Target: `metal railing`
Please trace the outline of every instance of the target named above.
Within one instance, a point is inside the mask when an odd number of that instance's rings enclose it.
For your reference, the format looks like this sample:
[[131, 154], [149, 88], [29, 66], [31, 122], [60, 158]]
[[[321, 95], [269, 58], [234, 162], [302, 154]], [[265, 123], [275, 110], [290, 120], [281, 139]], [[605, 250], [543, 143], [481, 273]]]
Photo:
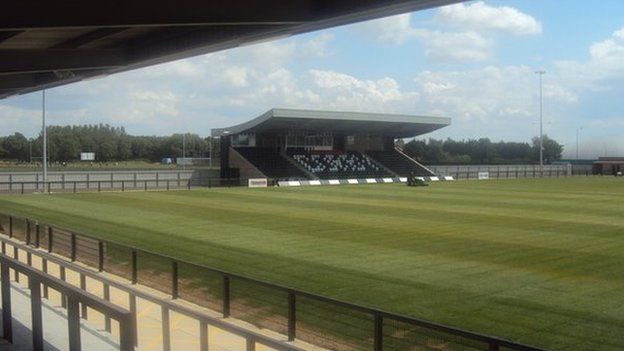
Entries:
[[[95, 280], [101, 284], [103, 298], [108, 302], [111, 298], [111, 288], [127, 293], [132, 323], [137, 326], [130, 331], [133, 341], [132, 345], [139, 346], [137, 331], [142, 328], [137, 318], [137, 299], [141, 299], [158, 305], [161, 309], [161, 317], [163, 350], [170, 350], [172, 342], [171, 327], [169, 316], [173, 311], [198, 321], [200, 330], [200, 351], [208, 351], [209, 340], [207, 330], [208, 326], [215, 327], [244, 339], [246, 351], [254, 351], [257, 343], [279, 351], [304, 351], [305, 349], [300, 347], [228, 322], [211, 314], [206, 313], [190, 306], [152, 293], [143, 288], [116, 280], [103, 275], [96, 270], [68, 261], [60, 256], [51, 254], [33, 246], [17, 242], [14, 238], [0, 237], [0, 242], [5, 251], [9, 246], [13, 246], [13, 255], [19, 259], [20, 252], [27, 255], [29, 264], [32, 264], [32, 256], [39, 256], [42, 261], [42, 269], [44, 274], [52, 274], [48, 270], [49, 264], [55, 264], [59, 266], [59, 273], [61, 281], [65, 281], [70, 272], [79, 274], [80, 289], [85, 290], [87, 278]], [[110, 317], [105, 317], [105, 330], [110, 333], [111, 329]], [[86, 310], [81, 307], [81, 313], [86, 320]], [[48, 294], [46, 285], [44, 285], [44, 298]], [[66, 300], [62, 297], [63, 303], [66, 307]]]
[[248, 179], [236, 178], [194, 178], [190, 179], [165, 179], [135, 180], [100, 180], [78, 181], [71, 180], [65, 181], [50, 181], [46, 182], [40, 181], [22, 181], [0, 182], [0, 192], [17, 193], [22, 194], [36, 192], [68, 192], [72, 193], [83, 192], [128, 191], [172, 190], [189, 189], [196, 187], [226, 187], [247, 186]]
[[510, 350], [539, 351], [543, 349], [444, 325], [425, 320], [355, 304], [316, 294], [193, 263], [186, 262], [172, 257], [78, 233], [59, 227], [9, 215], [0, 215], [0, 224], [10, 236], [20, 238], [29, 244], [66, 257], [71, 261], [79, 261], [103, 271], [122, 276], [134, 284], [144, 284], [168, 294], [174, 299], [181, 298], [222, 313], [223, 319], [232, 316], [256, 325], [285, 335], [289, 341], [299, 339], [319, 346], [337, 350], [403, 350], [435, 342], [445, 343], [445, 350]]
[[438, 175], [452, 176], [456, 179], [479, 179], [479, 173], [483, 172], [487, 172], [490, 179], [508, 179], [531, 178], [560, 177], [566, 177], [571, 175], [568, 169], [563, 167], [554, 167], [550, 166], [546, 167], [542, 170], [537, 166], [533, 167], [520, 167], [503, 165], [505, 166], [431, 166], [431, 169]]
[[132, 313], [98, 297], [76, 287], [64, 281], [41, 272], [17, 260], [6, 256], [6, 243], [2, 241], [2, 255], [0, 255], [0, 277], [2, 296], [2, 317], [3, 339], [13, 343], [13, 319], [11, 307], [11, 289], [10, 270], [14, 271], [17, 278], [20, 273], [28, 277], [31, 306], [32, 350], [37, 351], [44, 351], [44, 341], [42, 315], [42, 284], [45, 290], [45, 296], [51, 288], [62, 294], [67, 311], [69, 351], [81, 351], [80, 318], [80, 308], [85, 309], [89, 307], [103, 314], [107, 318], [116, 320], [119, 324], [119, 350], [124, 351], [134, 350], [133, 336], [135, 328], [132, 318]]

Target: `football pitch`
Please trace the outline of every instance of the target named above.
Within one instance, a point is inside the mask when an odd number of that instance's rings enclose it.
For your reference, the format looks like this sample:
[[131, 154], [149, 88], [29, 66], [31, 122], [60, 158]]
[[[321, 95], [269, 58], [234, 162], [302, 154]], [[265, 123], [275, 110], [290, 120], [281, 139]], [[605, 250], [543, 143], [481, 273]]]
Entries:
[[566, 350], [620, 350], [624, 340], [624, 180], [607, 177], [440, 182], [421, 188], [409, 188], [403, 185], [374, 185], [252, 189], [244, 188], [203, 189], [190, 191], [59, 194], [47, 195], [0, 195], [0, 212], [25, 216], [96, 236], [162, 253], [182, 259], [332, 297], [478, 332], [548, 348]]

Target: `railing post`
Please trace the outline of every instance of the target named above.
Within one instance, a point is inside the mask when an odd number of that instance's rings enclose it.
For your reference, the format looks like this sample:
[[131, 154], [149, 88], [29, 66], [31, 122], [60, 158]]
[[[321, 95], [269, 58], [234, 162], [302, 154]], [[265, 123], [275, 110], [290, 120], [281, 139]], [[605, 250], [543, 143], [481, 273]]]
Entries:
[[77, 182], [75, 181], [73, 181], [73, 193], [76, 193], [77, 191]]
[[377, 313], [374, 316], [374, 351], [381, 351], [383, 348], [383, 318], [381, 314]]
[[[83, 291], [87, 291], [86, 282], [86, 277], [85, 275], [81, 273], [80, 276], [80, 287]], [[87, 319], [87, 307], [83, 302], [81, 305], [81, 315], [83, 319]]]
[[98, 192], [101, 192], [101, 181], [99, 181], [97, 182], [98, 186]]
[[123, 179], [121, 185], [122, 185], [121, 189], [122, 187], [122, 192], [125, 192], [125, 182]]
[[170, 326], [170, 319], [169, 310], [166, 306], [162, 305], [161, 308], [162, 331], [163, 349], [163, 351], [170, 351], [171, 349]]
[[35, 225], [35, 247], [38, 248], [40, 247], [40, 225], [41, 224], [37, 223]]
[[144, 180], [144, 191], [147, 191], [147, 180]]
[[26, 245], [30, 245], [31, 243], [31, 225], [29, 220], [27, 219], [25, 220], [26, 224]]
[[138, 280], [137, 261], [137, 251], [133, 248], [131, 255], [131, 280], [132, 284], [137, 284]]
[[71, 233], [71, 260], [72, 262], [76, 261], [77, 252], [76, 241], [76, 235], [75, 233]]
[[223, 318], [228, 318], [230, 314], [230, 279], [227, 275], [223, 275]]
[[43, 351], [43, 334], [42, 315], [41, 292], [41, 285], [39, 281], [33, 276], [29, 276], [29, 283], [31, 302], [31, 315], [32, 337], [32, 344], [33, 350], [38, 351]]
[[50, 226], [48, 226], [48, 252], [51, 253], [53, 252], [53, 228]]
[[288, 295], [288, 341], [294, 341], [296, 337], [296, 295], [291, 291]]
[[208, 326], [207, 322], [203, 319], [201, 319], [199, 323], [200, 333], [200, 351], [208, 351]]
[[132, 317], [131, 316], [132, 330], [132, 339], [135, 346], [138, 346], [137, 322], [137, 313], [136, 296], [131, 293], [129, 293], [129, 307]]
[[251, 335], [248, 335], [246, 338], [246, 351], [255, 351], [256, 348], [255, 347], [256, 342], [255, 341], [255, 337]]
[[12, 238], [13, 236], [13, 216], [9, 216], [9, 237]]
[[[104, 281], [103, 286], [103, 296], [106, 301], [110, 301], [110, 286], [106, 283]], [[110, 333], [111, 331], [111, 320], [110, 316], [106, 315], [105, 316], [105, 330]]]
[[11, 343], [13, 342], [12, 323], [11, 298], [11, 286], [9, 272], [9, 267], [5, 262], [0, 268], [0, 274], [2, 297], [2, 316], [3, 338]]
[[[127, 315], [126, 317], [119, 321], [120, 329], [120, 351], [134, 351], [135, 349], [133, 341], [134, 334], [136, 327], [132, 325], [132, 315]], [[109, 320], [110, 323], [110, 317]]]
[[[66, 281], [66, 273], [65, 266], [61, 265], [59, 265], [60, 277], [61, 280]], [[67, 306], [67, 296], [62, 293], [61, 294], [61, 306], [64, 308], [68, 307]]]
[[177, 299], [178, 297], [178, 262], [174, 260], [173, 262], [172, 260], [172, 289], [171, 296], [172, 294], [172, 299]]
[[68, 316], [68, 325], [69, 347], [69, 351], [81, 351], [81, 331], [79, 309], [79, 303], [77, 299], [73, 296], [68, 296], [67, 310]]
[[[13, 258], [18, 261], [19, 261], [19, 250], [17, 246], [14, 246], [13, 249]], [[19, 272], [16, 270], [14, 270], [15, 274], [15, 282], [19, 283], [20, 277]]]
[[166, 181], [166, 190], [169, 191], [170, 189], [170, 181], [168, 178]]
[[98, 270], [99, 272], [103, 272], [104, 270], [104, 242], [102, 241], [98, 241]]
[[[48, 261], [46, 258], [42, 258], [42, 271], [47, 274], [48, 272]], [[44, 285], [43, 288], [43, 297], [46, 299], [50, 298], [49, 297], [49, 290], [47, 285]]]

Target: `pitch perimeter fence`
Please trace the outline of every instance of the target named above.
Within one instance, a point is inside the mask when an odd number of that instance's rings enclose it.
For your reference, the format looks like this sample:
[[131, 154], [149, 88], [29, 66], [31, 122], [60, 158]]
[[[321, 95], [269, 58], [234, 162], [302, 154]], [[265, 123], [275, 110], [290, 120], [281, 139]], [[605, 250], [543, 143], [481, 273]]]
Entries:
[[19, 193], [23, 194], [37, 192], [71, 192], [75, 193], [80, 192], [133, 191], [172, 190], [188, 189], [189, 190], [195, 187], [225, 187], [248, 186], [248, 179], [236, 178], [192, 178], [186, 179], [174, 178], [172, 179], [147, 179], [125, 180], [85, 180], [41, 181], [20, 181], [0, 182], [0, 192], [11, 193]]
[[570, 165], [564, 164], [562, 165], [545, 165], [541, 167], [538, 165], [440, 165], [426, 166], [430, 169], [437, 175], [444, 176], [452, 176], [456, 179], [479, 179], [479, 173], [487, 172], [490, 179], [506, 179], [529, 178], [556, 177], [564, 177], [572, 175], [592, 175], [591, 170], [584, 172], [572, 172]]
[[209, 267], [188, 262], [164, 255], [79, 233], [56, 226], [26, 218], [0, 213], [0, 230], [27, 244], [60, 255], [73, 262], [77, 261], [124, 278], [134, 284], [143, 284], [166, 293], [174, 299], [180, 298], [218, 312], [225, 318], [230, 316], [284, 335], [290, 341], [297, 339], [328, 349], [342, 351], [371, 350], [416, 350], [499, 351], [506, 350], [539, 351], [543, 349], [443, 325], [424, 320], [351, 303]]

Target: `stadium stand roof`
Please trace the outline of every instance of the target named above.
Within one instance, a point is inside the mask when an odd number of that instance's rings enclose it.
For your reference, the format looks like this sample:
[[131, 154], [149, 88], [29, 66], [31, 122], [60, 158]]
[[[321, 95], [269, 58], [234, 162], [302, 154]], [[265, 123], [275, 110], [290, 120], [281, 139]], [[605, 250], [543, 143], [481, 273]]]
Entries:
[[370, 133], [390, 135], [397, 138], [411, 137], [427, 133], [441, 128], [450, 125], [452, 119], [444, 117], [437, 117], [373, 113], [330, 111], [306, 110], [274, 108], [256, 118], [244, 123], [226, 128], [212, 129], [212, 137], [237, 134], [245, 132], [249, 133], [262, 132], [281, 132], [289, 130], [322, 131], [331, 131], [337, 133], [359, 134]]
[[0, 7], [0, 99], [17, 94], [22, 94], [101, 76], [258, 42], [381, 17], [455, 3], [462, 0], [276, 0], [254, 1], [243, 0], [209, 1], [197, 0], [155, 1], [141, 0], [113, 1], [102, 0], [75, 1], [5, 0]]

